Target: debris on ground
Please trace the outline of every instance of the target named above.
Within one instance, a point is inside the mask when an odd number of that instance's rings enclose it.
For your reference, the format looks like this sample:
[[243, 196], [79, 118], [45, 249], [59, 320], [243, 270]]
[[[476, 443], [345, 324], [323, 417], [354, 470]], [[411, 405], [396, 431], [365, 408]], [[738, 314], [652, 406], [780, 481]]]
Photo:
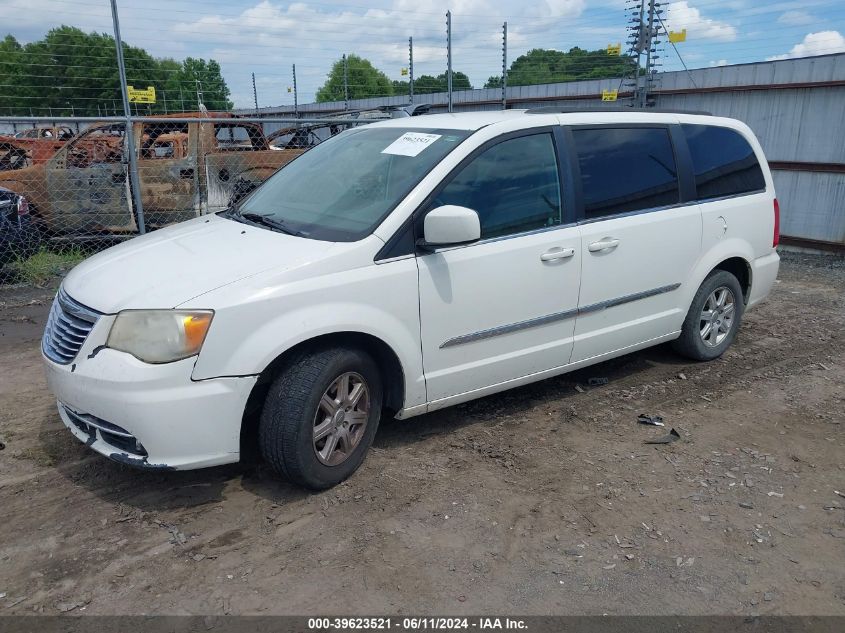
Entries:
[[592, 377], [588, 379], [588, 386], [602, 386], [608, 384], [609, 380], [607, 377]]
[[664, 422], [662, 417], [657, 415], [640, 414], [637, 419], [640, 424], [656, 426], [665, 426]]
[[677, 441], [681, 437], [679, 433], [673, 428], [672, 428], [669, 433], [661, 437], [649, 440], [644, 440], [644, 444], [668, 444]]
[[78, 608], [84, 607], [91, 601], [88, 599], [81, 599], [83, 600], [72, 601], [68, 601], [58, 602], [54, 605], [57, 610], [64, 613], [72, 611]]

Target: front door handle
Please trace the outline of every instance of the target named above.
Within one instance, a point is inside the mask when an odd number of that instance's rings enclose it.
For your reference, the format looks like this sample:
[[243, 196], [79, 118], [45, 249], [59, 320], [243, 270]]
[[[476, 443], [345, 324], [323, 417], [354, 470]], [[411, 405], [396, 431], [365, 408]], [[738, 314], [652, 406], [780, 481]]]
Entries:
[[602, 238], [604, 239], [589, 244], [588, 249], [591, 252], [598, 252], [610, 250], [616, 248], [619, 244], [621, 240], [614, 238]]
[[541, 261], [547, 262], [550, 261], [555, 261], [572, 257], [575, 253], [575, 250], [571, 248], [562, 248], [556, 247], [544, 253], [540, 257]]

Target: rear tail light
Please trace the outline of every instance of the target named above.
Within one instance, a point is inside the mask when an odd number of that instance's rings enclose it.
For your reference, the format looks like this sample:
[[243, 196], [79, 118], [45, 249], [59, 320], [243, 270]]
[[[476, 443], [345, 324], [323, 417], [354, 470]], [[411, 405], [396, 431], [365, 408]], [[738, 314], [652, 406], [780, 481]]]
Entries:
[[780, 231], [780, 209], [778, 200], [775, 198], [773, 203], [774, 215], [773, 247], [773, 248], [777, 247], [779, 243]]
[[29, 204], [27, 200], [22, 196], [18, 199], [17, 212], [17, 216], [25, 216], [29, 215]]

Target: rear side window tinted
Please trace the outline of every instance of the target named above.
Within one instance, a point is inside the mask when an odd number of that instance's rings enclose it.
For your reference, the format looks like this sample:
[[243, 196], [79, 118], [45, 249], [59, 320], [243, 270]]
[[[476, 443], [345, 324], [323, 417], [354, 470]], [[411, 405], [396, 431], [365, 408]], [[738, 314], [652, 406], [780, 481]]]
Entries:
[[479, 214], [482, 238], [501, 237], [561, 224], [561, 199], [555, 150], [552, 135], [544, 133], [514, 138], [501, 142], [483, 152], [466, 165], [439, 194], [434, 201], [433, 207], [449, 204], [471, 208]]
[[680, 199], [677, 171], [669, 131], [664, 128], [607, 128], [573, 130], [581, 175], [585, 216], [588, 220], [616, 214], [676, 204]]
[[713, 126], [682, 124], [691, 155], [695, 177], [698, 199], [707, 199], [765, 190], [765, 181], [762, 170], [751, 146], [743, 136], [733, 129]]

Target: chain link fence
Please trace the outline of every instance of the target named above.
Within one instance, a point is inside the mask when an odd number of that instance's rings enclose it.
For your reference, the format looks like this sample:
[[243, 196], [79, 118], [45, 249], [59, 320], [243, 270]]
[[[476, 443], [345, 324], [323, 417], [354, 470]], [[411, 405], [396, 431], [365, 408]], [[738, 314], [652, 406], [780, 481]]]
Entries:
[[[52, 121], [0, 119], [0, 156], [0, 283], [30, 282], [59, 273], [90, 254], [124, 240], [202, 215], [218, 212], [235, 205], [282, 166], [316, 144], [348, 128], [380, 118], [290, 119], [239, 118], [227, 113], [185, 113], [167, 116], [128, 118], [134, 147], [130, 147], [126, 119], [116, 117], [101, 119], [71, 118]], [[130, 152], [134, 152], [137, 180], [132, 178]]]

